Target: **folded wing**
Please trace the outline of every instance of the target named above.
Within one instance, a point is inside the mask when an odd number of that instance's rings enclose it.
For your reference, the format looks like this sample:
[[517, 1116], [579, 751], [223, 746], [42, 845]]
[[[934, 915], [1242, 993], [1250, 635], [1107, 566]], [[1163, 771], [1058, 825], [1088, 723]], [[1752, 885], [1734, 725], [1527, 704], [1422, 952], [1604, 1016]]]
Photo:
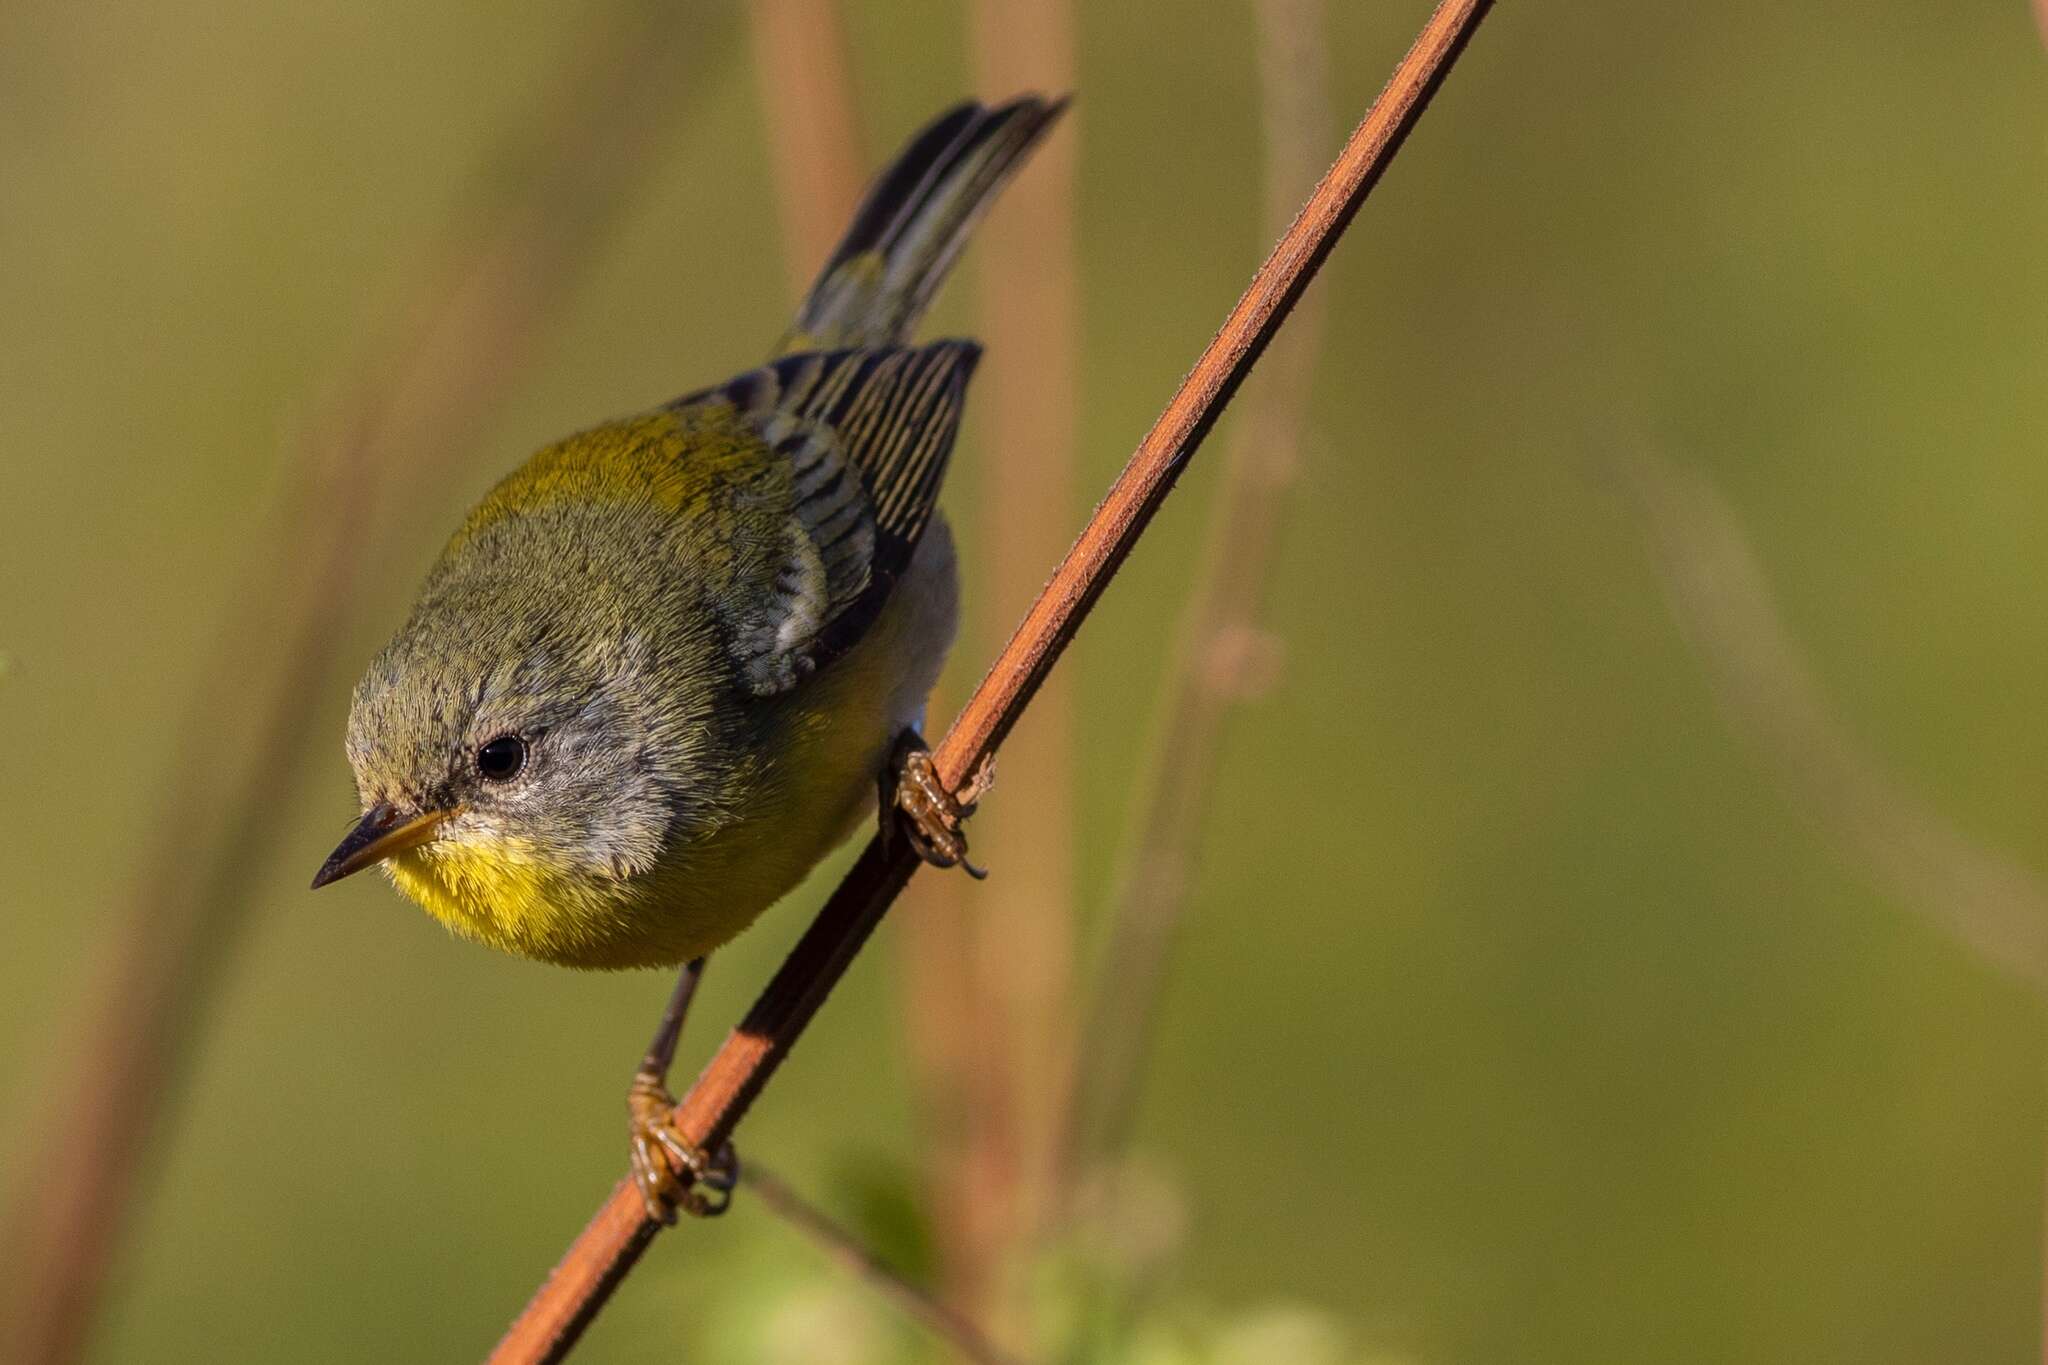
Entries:
[[765, 611], [747, 621], [737, 640], [744, 677], [760, 696], [782, 692], [849, 650], [871, 626], [908, 563], [931, 517], [958, 427], [966, 385], [981, 351], [973, 341], [948, 340], [917, 348], [890, 347], [792, 354], [677, 404], [729, 404], [785, 464], [789, 477], [783, 551]]

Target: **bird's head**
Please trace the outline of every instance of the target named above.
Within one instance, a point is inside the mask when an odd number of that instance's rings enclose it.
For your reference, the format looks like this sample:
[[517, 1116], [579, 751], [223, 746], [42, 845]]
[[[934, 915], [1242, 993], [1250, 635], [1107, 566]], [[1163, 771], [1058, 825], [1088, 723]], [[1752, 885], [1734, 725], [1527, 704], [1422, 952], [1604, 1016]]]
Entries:
[[[383, 863], [403, 889], [447, 920], [452, 917], [434, 894], [474, 901], [505, 890], [513, 878], [630, 878], [653, 867], [678, 820], [687, 818], [690, 773], [703, 727], [672, 689], [654, 685], [663, 661], [650, 658], [643, 640], [608, 626], [612, 616], [585, 591], [518, 592], [490, 582], [431, 590], [371, 665], [353, 695], [346, 743], [363, 816], [319, 870], [314, 887]], [[467, 914], [497, 913], [491, 905], [472, 905]]]

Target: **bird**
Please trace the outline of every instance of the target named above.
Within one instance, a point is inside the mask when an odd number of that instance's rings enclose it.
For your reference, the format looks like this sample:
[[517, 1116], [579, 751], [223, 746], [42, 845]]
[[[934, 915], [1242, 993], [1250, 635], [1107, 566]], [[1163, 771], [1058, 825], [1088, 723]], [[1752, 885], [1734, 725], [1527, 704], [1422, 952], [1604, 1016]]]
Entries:
[[936, 504], [981, 348], [964, 337], [917, 343], [910, 336], [976, 224], [1066, 108], [1067, 98], [1024, 94], [995, 106], [962, 101], [918, 130], [878, 175], [766, 363], [725, 382], [583, 431], [536, 452], [493, 488], [452, 533], [403, 622], [370, 663], [351, 696], [345, 746], [361, 814], [313, 878], [316, 889], [373, 865], [455, 935], [523, 957], [576, 968], [684, 967], [668, 1012], [628, 1092], [633, 1174], [652, 1215], [717, 1211], [695, 1184], [729, 1192], [733, 1172], [687, 1144], [668, 1122], [667, 1067], [705, 956], [743, 931], [857, 828], [882, 792], [882, 830], [942, 867], [967, 859], [959, 822], [974, 798], [936, 784], [918, 730], [956, 629], [959, 587], [952, 535]]

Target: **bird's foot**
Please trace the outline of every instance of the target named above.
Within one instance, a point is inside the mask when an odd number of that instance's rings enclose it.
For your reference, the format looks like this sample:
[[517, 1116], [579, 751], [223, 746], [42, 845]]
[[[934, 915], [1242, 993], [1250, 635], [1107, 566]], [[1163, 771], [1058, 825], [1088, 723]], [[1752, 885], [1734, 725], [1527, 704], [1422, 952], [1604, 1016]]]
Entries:
[[929, 749], [915, 730], [906, 729], [899, 737], [883, 779], [883, 826], [885, 839], [900, 834], [923, 861], [939, 868], [962, 867], [975, 879], [985, 879], [987, 872], [967, 859], [968, 845], [961, 825], [993, 783], [994, 759], [986, 759], [957, 794], [948, 791], [936, 772]]
[[677, 1208], [696, 1217], [714, 1217], [726, 1211], [739, 1178], [738, 1159], [728, 1142], [714, 1158], [687, 1140], [675, 1128], [672, 1117], [675, 1103], [659, 1075], [645, 1071], [636, 1075], [628, 1096], [631, 1176], [651, 1219], [672, 1225]]

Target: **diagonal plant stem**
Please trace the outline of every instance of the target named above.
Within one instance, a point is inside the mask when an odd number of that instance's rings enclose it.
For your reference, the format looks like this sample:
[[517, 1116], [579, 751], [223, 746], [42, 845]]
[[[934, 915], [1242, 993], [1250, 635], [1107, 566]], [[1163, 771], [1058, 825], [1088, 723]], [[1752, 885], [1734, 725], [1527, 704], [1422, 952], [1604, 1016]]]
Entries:
[[1734, 732], [1753, 743], [1793, 802], [1874, 886], [1977, 953], [1983, 961], [2048, 994], [2048, 890], [2017, 861], [1974, 840], [1919, 796], [1848, 733], [1775, 606], [1770, 586], [1731, 508], [1709, 481], [1659, 456], [1644, 452], [1616, 458], [1610, 463], [1642, 521], [1669, 603], [1693, 645]]
[[[2016, 860], [1969, 837], [1856, 741], [1829, 703], [1817, 677], [1777, 609], [1770, 584], [1733, 509], [1710, 481], [1652, 451], [1616, 455], [1608, 464], [1632, 502], [1649, 544], [1669, 602], [1710, 680], [1732, 731], [1752, 743], [1788, 796], [1835, 846], [1840, 856], [1875, 887], [1975, 952], [1988, 965], [2048, 994], [2048, 887]], [[2048, 1271], [2040, 1287], [2042, 1360], [2048, 1361]], [[2044, 1199], [2043, 1245], [2048, 1247], [2048, 1199]]]
[[203, 677], [238, 679], [231, 715], [214, 686], [193, 698], [168, 782], [169, 801], [91, 991], [82, 1054], [67, 1070], [73, 1089], [60, 1096], [23, 1178], [1, 1263], [11, 1267], [0, 1305], [0, 1357], [17, 1365], [55, 1365], [79, 1356], [145, 1162], [193, 1044], [210, 988], [244, 919], [262, 860], [251, 854], [304, 767], [308, 715], [319, 696], [379, 514], [397, 474], [429, 456], [459, 453], [486, 422], [564, 298], [580, 264], [647, 163], [676, 103], [656, 76], [691, 29], [687, 7], [653, 8], [635, 1], [598, 12], [533, 120], [498, 148], [491, 164], [523, 172], [507, 189], [476, 193], [454, 213], [402, 318], [383, 330], [284, 466], [288, 486], [268, 553], [250, 566]]
[[[1205, 576], [1190, 603], [1161, 711], [1132, 845], [1115, 880], [1110, 922], [1082, 1053], [1073, 1053], [1055, 1188], [1078, 1189], [1089, 1165], [1116, 1150], [1128, 1125], [1169, 959], [1185, 910], [1201, 829], [1212, 803], [1222, 734], [1232, 709], [1257, 691], [1274, 664], [1274, 651], [1259, 623], [1270, 573], [1300, 468], [1324, 309], [1312, 297], [1295, 310], [1289, 329], [1275, 341], [1241, 406], [1212, 520], [1198, 560]], [[1284, 229], [1304, 187], [1314, 182], [1330, 117], [1322, 0], [1258, 0], [1259, 66], [1265, 127], [1265, 213], [1274, 233]]]
[[[1443, 0], [1288, 231], [1282, 237], [1137, 450], [932, 756], [937, 778], [955, 792], [982, 770], [1073, 636], [1196, 450], [1388, 165], [1483, 17], [1491, 0]], [[918, 865], [900, 839], [887, 848], [876, 838], [866, 848], [735, 1031], [727, 1039], [674, 1111], [674, 1125], [686, 1141], [706, 1151], [722, 1148]], [[630, 1181], [621, 1180], [507, 1332], [490, 1357], [495, 1362], [555, 1361], [564, 1358], [659, 1230]]]
[[847, 1271], [973, 1365], [1015, 1365], [1014, 1360], [989, 1341], [977, 1325], [887, 1264], [853, 1234], [803, 1198], [778, 1177], [750, 1157], [745, 1166], [744, 1183], [777, 1217], [803, 1235]]

